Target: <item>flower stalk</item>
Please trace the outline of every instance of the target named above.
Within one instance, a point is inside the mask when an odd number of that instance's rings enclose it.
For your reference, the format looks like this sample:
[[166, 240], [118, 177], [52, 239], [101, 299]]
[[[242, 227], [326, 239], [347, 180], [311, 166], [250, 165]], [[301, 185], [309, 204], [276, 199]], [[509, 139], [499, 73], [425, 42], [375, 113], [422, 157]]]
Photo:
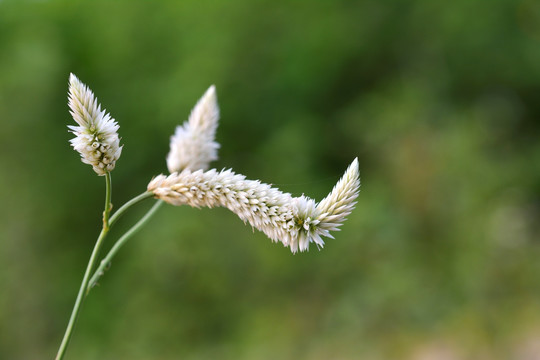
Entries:
[[116, 212], [111, 215], [109, 222], [109, 226], [112, 226], [129, 208], [138, 203], [153, 196], [153, 194], [147, 191], [146, 191], [130, 200], [120, 207]]
[[106, 269], [110, 264], [113, 258], [119, 250], [126, 242], [130, 238], [142, 228], [162, 205], [164, 201], [158, 200], [146, 214], [132, 227], [123, 235], [119, 238], [108, 253], [103, 259], [100, 263], [99, 267], [95, 271], [87, 286], [86, 295], [90, 292], [92, 288], [96, 286], [98, 281], [100, 277], [104, 275]]
[[109, 214], [112, 207], [111, 200], [111, 178], [110, 173], [105, 173], [106, 181], [106, 187], [105, 206], [103, 214], [103, 226], [95, 245], [86, 268], [72, 312], [63, 338], [55, 360], [59, 360], [63, 359], [73, 332], [75, 324], [79, 315], [83, 303], [85, 298], [86, 290], [93, 269], [99, 254], [101, 248], [109, 230]]

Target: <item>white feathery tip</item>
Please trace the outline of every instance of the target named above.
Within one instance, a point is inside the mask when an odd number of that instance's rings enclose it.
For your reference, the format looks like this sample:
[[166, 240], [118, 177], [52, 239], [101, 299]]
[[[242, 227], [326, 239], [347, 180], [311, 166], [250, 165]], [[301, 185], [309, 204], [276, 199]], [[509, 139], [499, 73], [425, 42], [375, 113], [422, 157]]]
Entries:
[[179, 172], [185, 169], [189, 169], [193, 171], [201, 169], [204, 170], [208, 169], [210, 162], [218, 159], [217, 151], [221, 145], [214, 141], [219, 118], [219, 110], [215, 87], [213, 84], [205, 93], [197, 103], [191, 113], [188, 120], [182, 125], [177, 127], [175, 133], [171, 138], [170, 143], [170, 151], [167, 157], [167, 166], [170, 173]]
[[104, 110], [103, 111], [92, 91], [77, 78], [74, 74], [70, 74], [68, 103], [70, 110], [70, 114], [79, 126], [68, 125], [68, 127], [75, 136], [70, 142], [73, 148], [80, 153], [82, 162], [88, 164], [92, 165], [94, 171], [101, 176], [113, 170], [116, 162], [120, 156], [122, 148], [119, 144], [118, 130], [119, 126], [115, 120]]
[[205, 172], [198, 170], [193, 172], [188, 169], [167, 176], [159, 175], [149, 183], [148, 189], [155, 197], [174, 205], [189, 205], [193, 207], [213, 207], [222, 206], [228, 208], [243, 220], [264, 233], [275, 242], [280, 241], [294, 253], [308, 250], [311, 242], [321, 249], [324, 245], [323, 237], [332, 237], [330, 231], [338, 230], [354, 207], [360, 185], [357, 159], [355, 159], [327, 197], [317, 205], [314, 200], [304, 196], [294, 197], [257, 180], [246, 180], [244, 176], [228, 170], [218, 171], [214, 169]]

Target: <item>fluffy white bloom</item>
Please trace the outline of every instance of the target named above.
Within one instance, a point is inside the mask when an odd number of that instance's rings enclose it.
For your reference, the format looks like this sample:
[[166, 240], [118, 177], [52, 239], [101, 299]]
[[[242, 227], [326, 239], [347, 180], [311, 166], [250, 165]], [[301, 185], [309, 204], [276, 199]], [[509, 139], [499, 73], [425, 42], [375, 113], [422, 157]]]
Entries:
[[101, 176], [113, 170], [116, 162], [120, 156], [122, 148], [119, 144], [118, 130], [119, 126], [116, 122], [105, 110], [101, 110], [101, 106], [90, 89], [79, 80], [74, 74], [70, 74], [69, 83], [69, 101], [70, 113], [79, 126], [68, 126], [71, 132], [77, 136], [69, 141], [74, 149], [80, 153], [82, 162], [92, 165], [95, 172]]
[[354, 200], [358, 194], [360, 182], [359, 183], [358, 161], [356, 158], [343, 176], [334, 187], [330, 194], [325, 198], [316, 206], [317, 218], [320, 222], [317, 228], [318, 235], [332, 238], [328, 231], [340, 230], [338, 228], [341, 224], [343, 219], [350, 214], [353, 209], [355, 204]]
[[331, 193], [318, 205], [311, 199], [304, 196], [294, 197], [259, 181], [246, 180], [244, 176], [228, 170], [218, 171], [214, 169], [205, 172], [198, 170], [193, 172], [188, 169], [168, 176], [159, 175], [149, 183], [148, 188], [156, 197], [174, 205], [189, 205], [193, 207], [211, 207], [223, 206], [235, 213], [245, 222], [265, 233], [273, 242], [281, 241], [284, 246], [289, 246], [293, 253], [308, 250], [309, 243], [313, 242], [319, 247], [323, 247], [324, 243], [321, 236], [333, 238], [328, 231], [337, 230], [354, 207], [360, 184], [357, 159], [355, 159]]
[[167, 157], [167, 165], [170, 173], [181, 171], [185, 169], [196, 170], [200, 169], [204, 170], [208, 169], [210, 162], [217, 159], [217, 151], [220, 145], [214, 140], [219, 118], [219, 110], [215, 88], [216, 87], [212, 85], [196, 104], [191, 113], [188, 120], [183, 125], [176, 128], [175, 134], [171, 137], [170, 146], [170, 151]]

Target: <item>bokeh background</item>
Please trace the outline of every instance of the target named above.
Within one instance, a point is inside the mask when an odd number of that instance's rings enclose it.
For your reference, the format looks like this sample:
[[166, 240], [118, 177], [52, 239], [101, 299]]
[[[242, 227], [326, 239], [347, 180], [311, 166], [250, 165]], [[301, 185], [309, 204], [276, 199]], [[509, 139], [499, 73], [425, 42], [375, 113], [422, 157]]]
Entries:
[[[87, 299], [66, 357], [70, 359], [540, 359], [540, 17], [538, 0], [460, 0], [441, 2], [427, 0], [285, 1], [15, 1], [1, 0], [0, 7], [0, 359], [53, 359], [61, 339], [91, 250], [100, 228], [104, 184], [69, 146], [67, 95], [67, 77], [72, 71], [93, 89], [103, 106], [118, 120], [124, 149], [113, 175], [113, 203], [118, 206], [145, 189], [151, 177], [164, 171], [169, 138], [210, 84], [216, 84], [222, 115], [217, 137], [222, 146], [215, 168], [226, 168], [275, 185], [289, 193], [323, 199], [355, 156], [359, 158], [362, 186], [356, 209], [333, 240], [323, 249], [295, 255], [252, 229], [227, 210], [163, 207], [146, 227], [119, 253], [105, 277]], [[112, 232], [107, 247], [149, 208], [150, 200], [127, 214]]]

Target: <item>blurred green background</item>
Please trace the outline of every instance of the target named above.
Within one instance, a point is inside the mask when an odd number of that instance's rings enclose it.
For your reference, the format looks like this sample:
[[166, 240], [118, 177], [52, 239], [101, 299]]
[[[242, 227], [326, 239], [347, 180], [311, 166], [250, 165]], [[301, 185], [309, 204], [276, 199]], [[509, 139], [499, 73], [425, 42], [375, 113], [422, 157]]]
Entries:
[[[90, 253], [100, 228], [104, 184], [69, 146], [67, 95], [68, 74], [73, 72], [94, 91], [102, 104], [119, 122], [124, 151], [113, 173], [113, 202], [117, 207], [145, 189], [152, 176], [166, 171], [165, 158], [175, 126], [186, 120], [193, 105], [211, 83], [216, 85], [222, 114], [217, 139], [222, 145], [215, 168], [229, 168], [297, 195], [323, 199], [353, 159], [359, 157], [362, 186], [356, 209], [324, 250], [294, 255], [247, 226], [228, 210], [163, 207], [150, 222], [118, 255], [98, 287], [87, 299], [66, 358], [75, 359], [540, 359], [540, 55], [540, 3], [536, 0], [377, 1], [135, 1], [2, 1], [0, 5], [0, 189], [0, 359], [52, 359], [60, 342]], [[151, 200], [126, 215], [109, 237], [106, 248], [149, 208]]]

